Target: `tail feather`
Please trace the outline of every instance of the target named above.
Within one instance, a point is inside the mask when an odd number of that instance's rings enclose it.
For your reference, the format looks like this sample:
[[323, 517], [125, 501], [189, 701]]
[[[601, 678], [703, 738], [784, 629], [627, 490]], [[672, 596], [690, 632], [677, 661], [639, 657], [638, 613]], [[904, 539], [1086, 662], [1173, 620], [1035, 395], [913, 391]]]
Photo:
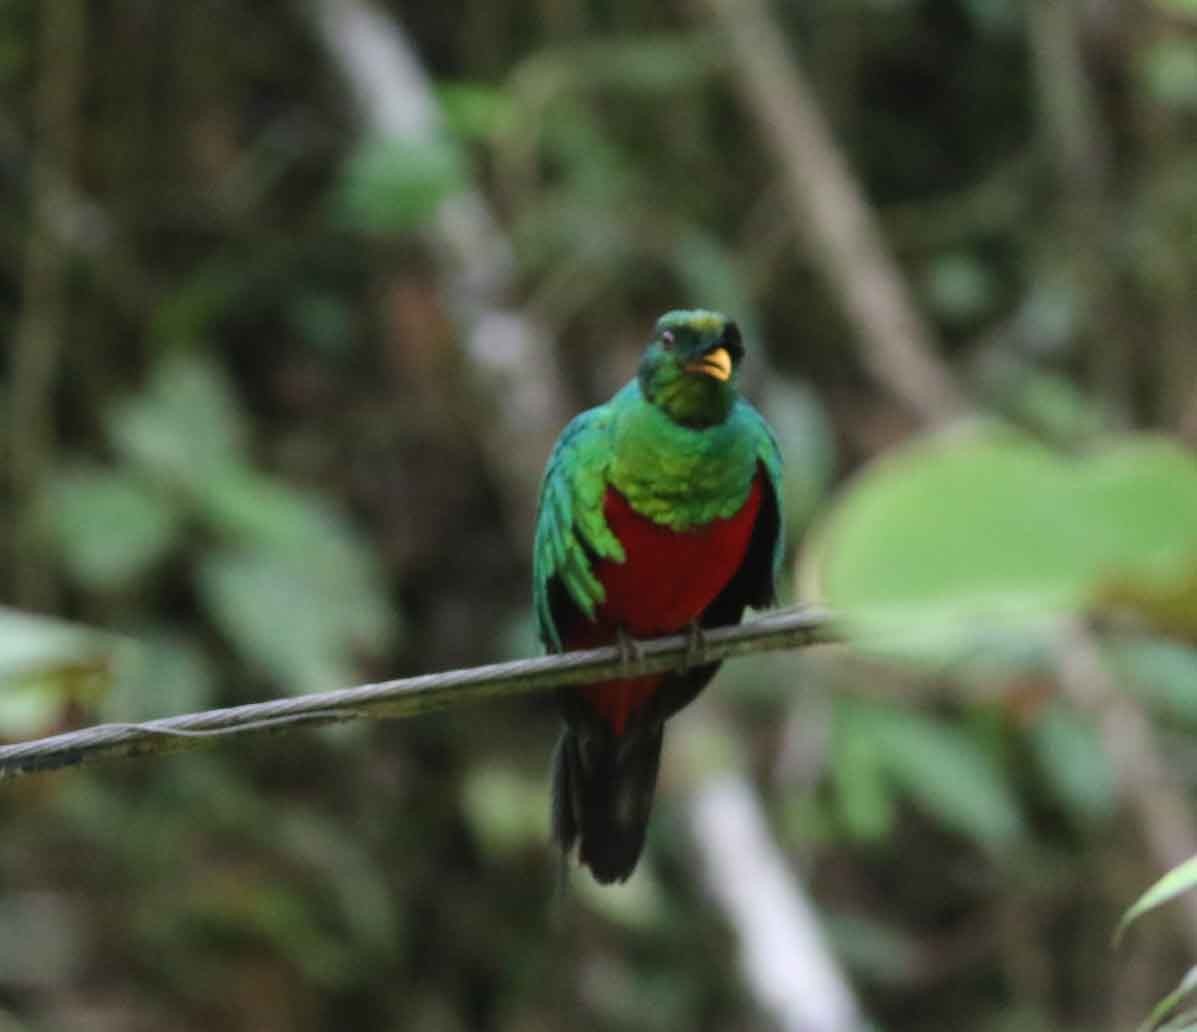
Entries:
[[554, 757], [552, 813], [553, 836], [565, 854], [577, 844], [580, 863], [590, 868], [597, 881], [605, 884], [628, 879], [642, 853], [657, 779], [663, 734], [662, 723], [636, 727], [623, 736], [615, 736], [607, 726], [598, 722], [584, 726], [566, 726]]

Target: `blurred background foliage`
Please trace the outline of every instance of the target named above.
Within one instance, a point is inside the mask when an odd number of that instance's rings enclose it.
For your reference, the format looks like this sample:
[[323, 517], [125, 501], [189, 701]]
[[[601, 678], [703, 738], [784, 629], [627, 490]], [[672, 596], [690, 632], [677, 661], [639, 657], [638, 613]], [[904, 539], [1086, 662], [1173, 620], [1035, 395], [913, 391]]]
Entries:
[[[689, 728], [751, 778], [790, 866], [816, 904], [830, 947], [878, 1029], [1122, 1029], [1141, 1021], [1197, 954], [1197, 911], [1175, 906], [1108, 949], [1120, 912], [1165, 869], [1197, 851], [1191, 811], [1197, 770], [1197, 5], [1189, 0], [813, 0], [773, 3], [766, 28], [804, 73], [926, 324], [934, 361], [969, 400], [970, 426], [937, 431], [870, 359], [870, 344], [786, 198], [785, 181], [810, 155], [782, 157], [745, 91], [724, 3], [459, 0], [371, 8], [408, 41], [432, 106], [397, 95], [395, 119], [434, 131], [389, 132], [354, 99], [335, 29], [361, 7], [355, 0], [177, 3], [160, 0], [9, 0], [0, 6], [0, 285], [6, 489], [1, 497], [0, 736], [15, 740], [103, 719], [128, 720], [530, 654], [529, 520], [537, 470], [564, 419], [625, 381], [654, 317], [671, 306], [717, 306], [737, 316], [751, 344], [747, 390], [773, 421], [787, 456], [787, 512], [796, 547], [793, 595], [820, 596], [844, 612], [858, 648], [750, 658], [728, 665]], [[6, 1029], [749, 1029], [769, 1026], [738, 969], [735, 935], [706, 892], [683, 814], [704, 766], [666, 758], [649, 858], [627, 888], [601, 892], [579, 883], [557, 911], [545, 823], [553, 706], [536, 699], [11, 783], [0, 796], [0, 1026]], [[501, 246], [492, 261], [459, 232], [481, 209]], [[552, 345], [528, 349], [516, 314]]]

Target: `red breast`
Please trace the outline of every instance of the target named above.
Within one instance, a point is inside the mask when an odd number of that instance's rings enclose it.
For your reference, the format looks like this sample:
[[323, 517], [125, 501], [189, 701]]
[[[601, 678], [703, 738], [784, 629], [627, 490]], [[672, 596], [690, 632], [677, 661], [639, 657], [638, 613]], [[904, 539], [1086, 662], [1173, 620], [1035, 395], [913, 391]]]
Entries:
[[[565, 635], [566, 648], [589, 648], [614, 642], [619, 625], [635, 637], [650, 637], [679, 632], [704, 611], [737, 572], [745, 557], [762, 501], [762, 476], [758, 471], [744, 505], [735, 514], [689, 530], [675, 531], [638, 514], [618, 491], [608, 487], [604, 501], [604, 514], [609, 527], [625, 548], [625, 563], [600, 560], [593, 571], [607, 593], [605, 601], [597, 610], [595, 623], [581, 621]], [[601, 716], [611, 724], [616, 734], [622, 734], [631, 713], [650, 697], [663, 679], [663, 674], [648, 677], [604, 682], [579, 689]]]

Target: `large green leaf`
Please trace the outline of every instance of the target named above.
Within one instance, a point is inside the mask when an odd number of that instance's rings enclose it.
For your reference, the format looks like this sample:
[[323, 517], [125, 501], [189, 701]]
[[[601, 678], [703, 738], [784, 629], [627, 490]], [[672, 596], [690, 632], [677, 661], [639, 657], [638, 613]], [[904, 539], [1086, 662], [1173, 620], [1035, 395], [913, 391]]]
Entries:
[[1030, 626], [1048, 616], [1085, 610], [1110, 582], [1163, 592], [1197, 560], [1197, 458], [1162, 438], [1128, 437], [1093, 458], [1070, 460], [1011, 430], [989, 426], [972, 431], [919, 441], [866, 469], [825, 515], [804, 563], [804, 582], [815, 585], [825, 601], [846, 616], [846, 624], [893, 649], [938, 657], [955, 656], [1001, 625]]

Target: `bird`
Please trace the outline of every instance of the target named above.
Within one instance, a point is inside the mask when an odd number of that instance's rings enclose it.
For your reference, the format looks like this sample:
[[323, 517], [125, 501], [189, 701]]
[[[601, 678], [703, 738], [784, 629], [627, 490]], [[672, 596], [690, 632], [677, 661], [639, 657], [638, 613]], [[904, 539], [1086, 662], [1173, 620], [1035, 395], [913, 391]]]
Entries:
[[[625, 881], [636, 867], [644, 847], [658, 773], [665, 721], [694, 700], [718, 671], [719, 662], [703, 662], [704, 629], [740, 623], [745, 608], [773, 605], [783, 556], [782, 461], [777, 441], [766, 420], [737, 390], [745, 349], [737, 323], [719, 312], [699, 309], [667, 311], [656, 323], [634, 378], [607, 402], [578, 414], [562, 431], [548, 459], [540, 489], [533, 547], [533, 598], [540, 638], [550, 653], [617, 644], [624, 659], [619, 678], [557, 691], [564, 726], [553, 759], [550, 825], [564, 863], [577, 845], [577, 859], [601, 885]], [[684, 632], [690, 636], [684, 669], [646, 676], [636, 670], [637, 639]]]

